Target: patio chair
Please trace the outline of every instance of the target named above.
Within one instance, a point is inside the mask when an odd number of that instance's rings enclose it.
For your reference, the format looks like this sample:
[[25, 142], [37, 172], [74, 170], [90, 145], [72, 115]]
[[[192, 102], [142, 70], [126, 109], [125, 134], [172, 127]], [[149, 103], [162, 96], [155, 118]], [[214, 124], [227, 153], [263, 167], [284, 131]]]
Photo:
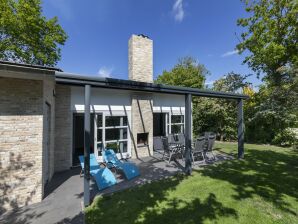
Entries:
[[195, 159], [198, 154], [202, 156], [203, 160], [200, 161], [205, 161], [204, 150], [206, 143], [205, 137], [203, 136], [204, 137], [200, 137], [195, 141], [195, 145], [193, 149], [192, 150], [192, 158], [194, 163], [195, 163]]
[[[94, 179], [97, 185], [99, 190], [102, 190], [113, 185], [117, 183], [116, 179], [111, 171], [106, 167], [102, 168], [98, 163], [96, 159], [94, 154], [90, 154], [90, 173], [91, 175]], [[84, 172], [84, 156], [82, 155], [80, 156], [79, 157], [80, 163], [82, 168], [82, 172]]]
[[182, 134], [178, 134], [177, 137], [179, 144], [180, 144], [184, 146], [185, 146], [185, 135], [181, 133]]
[[115, 168], [116, 170], [120, 170], [124, 173], [125, 177], [129, 180], [140, 175], [139, 169], [138, 168], [135, 164], [128, 162], [121, 162], [117, 157], [115, 153], [112, 149], [107, 149], [103, 151], [103, 156], [104, 160], [109, 168]]
[[162, 137], [163, 149], [164, 151], [162, 159], [168, 158], [167, 159], [169, 164], [172, 158], [172, 157], [180, 154], [182, 157], [183, 158], [181, 146], [180, 146], [175, 143], [169, 143], [169, 142], [167, 137]]
[[212, 136], [213, 134], [213, 132], [204, 132], [204, 135], [207, 140], [211, 134]]
[[210, 134], [208, 138], [207, 146], [205, 152], [207, 156], [207, 153], [211, 153], [211, 156], [212, 154], [214, 161], [216, 158], [213, 152], [214, 142], [215, 144], [216, 135], [214, 134]]
[[168, 142], [169, 144], [173, 144], [176, 143], [176, 142], [174, 134], [169, 134], [167, 138], [168, 138]]

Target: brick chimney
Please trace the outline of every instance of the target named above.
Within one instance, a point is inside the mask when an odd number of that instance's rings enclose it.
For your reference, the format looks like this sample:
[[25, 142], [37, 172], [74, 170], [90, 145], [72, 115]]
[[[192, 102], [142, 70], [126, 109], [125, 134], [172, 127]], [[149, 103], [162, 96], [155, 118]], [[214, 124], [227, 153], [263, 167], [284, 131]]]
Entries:
[[[153, 105], [152, 93], [131, 92], [131, 129], [132, 151], [132, 158], [139, 158], [153, 155], [153, 113], [152, 109]], [[153, 41], [144, 35], [132, 35], [129, 41], [128, 46], [128, 59], [129, 79], [135, 81], [153, 83]]]
[[153, 41], [146, 36], [141, 34], [142, 35], [132, 35], [130, 39], [129, 38], [128, 49], [128, 61], [129, 79], [134, 81], [138, 81], [152, 83], [153, 81]]

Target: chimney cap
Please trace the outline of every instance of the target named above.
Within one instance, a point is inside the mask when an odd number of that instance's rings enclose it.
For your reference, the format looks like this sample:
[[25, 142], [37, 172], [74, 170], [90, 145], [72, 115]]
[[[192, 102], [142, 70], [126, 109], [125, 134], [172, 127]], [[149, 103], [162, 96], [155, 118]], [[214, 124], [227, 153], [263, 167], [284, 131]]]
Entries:
[[149, 36], [142, 34], [138, 34], [138, 36], [145, 38], [150, 39]]

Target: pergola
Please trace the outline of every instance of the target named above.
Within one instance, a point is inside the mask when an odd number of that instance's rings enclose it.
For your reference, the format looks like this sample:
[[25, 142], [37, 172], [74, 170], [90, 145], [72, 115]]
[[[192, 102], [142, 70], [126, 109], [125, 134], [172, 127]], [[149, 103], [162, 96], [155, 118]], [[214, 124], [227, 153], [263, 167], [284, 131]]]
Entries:
[[243, 100], [248, 99], [248, 96], [241, 94], [214, 91], [191, 88], [164, 85], [158, 84], [139, 82], [126, 80], [107, 78], [99, 78], [82, 76], [56, 71], [55, 74], [56, 83], [61, 84], [68, 85], [83, 86], [85, 89], [85, 102], [84, 125], [84, 180], [84, 205], [88, 206], [90, 202], [90, 147], [91, 143], [90, 126], [91, 122], [90, 117], [90, 106], [91, 88], [104, 88], [144, 92], [185, 95], [185, 174], [190, 175], [192, 171], [191, 152], [191, 129], [192, 107], [191, 109], [192, 96], [206, 97], [211, 98], [218, 98], [236, 100], [238, 113], [237, 119], [238, 127], [238, 159], [244, 158], [244, 130], [243, 107]]

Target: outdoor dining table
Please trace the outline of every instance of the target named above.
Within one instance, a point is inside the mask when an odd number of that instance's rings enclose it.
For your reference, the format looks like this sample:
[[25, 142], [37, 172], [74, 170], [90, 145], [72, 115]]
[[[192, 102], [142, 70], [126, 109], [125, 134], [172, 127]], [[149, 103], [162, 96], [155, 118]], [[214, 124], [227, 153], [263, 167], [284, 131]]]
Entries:
[[185, 145], [178, 142], [171, 142], [173, 143], [169, 143], [169, 146], [174, 148], [179, 150], [176, 152], [180, 152], [182, 156], [183, 157], [184, 157], [185, 149]]

